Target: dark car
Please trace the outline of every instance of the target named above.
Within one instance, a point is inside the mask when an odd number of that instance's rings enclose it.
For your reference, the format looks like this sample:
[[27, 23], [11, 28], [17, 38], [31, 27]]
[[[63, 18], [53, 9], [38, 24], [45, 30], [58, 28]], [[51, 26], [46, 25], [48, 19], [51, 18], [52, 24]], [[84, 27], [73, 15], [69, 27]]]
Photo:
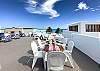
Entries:
[[0, 40], [1, 42], [4, 37], [4, 33], [0, 33]]
[[5, 35], [2, 39], [3, 42], [8, 42], [12, 40], [10, 35], [6, 36]]
[[0, 41], [4, 42], [8, 42], [11, 41], [11, 36], [7, 34], [1, 33], [0, 34]]

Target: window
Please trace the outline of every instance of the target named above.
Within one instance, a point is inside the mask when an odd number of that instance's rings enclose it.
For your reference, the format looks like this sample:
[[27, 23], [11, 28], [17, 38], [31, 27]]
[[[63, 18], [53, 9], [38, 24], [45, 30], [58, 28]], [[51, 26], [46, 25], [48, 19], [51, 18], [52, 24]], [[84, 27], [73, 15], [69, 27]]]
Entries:
[[85, 25], [86, 27], [86, 32], [100, 32], [100, 24], [87, 24]]
[[69, 26], [69, 31], [74, 31], [78, 32], [78, 25], [73, 25], [75, 26]]

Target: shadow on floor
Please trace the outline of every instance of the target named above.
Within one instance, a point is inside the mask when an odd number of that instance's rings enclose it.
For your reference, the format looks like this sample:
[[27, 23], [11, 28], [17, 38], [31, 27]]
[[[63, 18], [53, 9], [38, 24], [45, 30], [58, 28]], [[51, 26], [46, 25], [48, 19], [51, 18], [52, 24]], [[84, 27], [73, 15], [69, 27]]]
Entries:
[[34, 71], [45, 71], [44, 68], [43, 58], [39, 58], [36, 63], [35, 68], [34, 66]]
[[74, 48], [73, 51], [72, 56], [77, 65], [79, 66], [82, 71], [100, 71], [100, 68], [97, 66], [100, 65], [95, 62], [88, 56], [76, 48]]
[[[32, 68], [33, 58], [32, 56], [24, 56], [20, 58], [19, 57], [18, 62], [24, 65], [26, 65], [31, 68]], [[39, 58], [37, 61], [33, 70], [36, 71], [46, 71], [44, 70], [43, 59], [41, 58]]]
[[32, 64], [32, 60], [34, 60], [29, 56], [24, 56], [20, 58], [19, 57], [18, 62], [24, 65], [26, 65], [31, 68]]
[[[80, 70], [79, 71], [100, 71], [100, 68], [99, 68], [97, 63], [95, 62], [90, 58], [86, 55], [76, 48], [74, 48], [72, 54], [73, 59], [77, 65], [78, 65]], [[26, 65], [31, 68], [33, 61], [32, 63], [33, 59], [32, 55], [30, 56], [22, 56], [22, 57], [18, 59], [18, 62], [24, 65]], [[33, 71], [46, 71], [44, 70], [43, 59], [41, 58], [39, 58], [36, 63], [35, 67], [34, 67]], [[71, 69], [68, 71], [72, 71], [71, 68], [64, 66], [66, 67], [65, 71], [69, 69]], [[27, 52], [30, 54], [33, 52], [30, 50]], [[77, 71], [79, 70], [75, 70]]]
[[33, 55], [33, 51], [32, 50], [28, 50], [30, 51], [27, 51], [27, 53]]

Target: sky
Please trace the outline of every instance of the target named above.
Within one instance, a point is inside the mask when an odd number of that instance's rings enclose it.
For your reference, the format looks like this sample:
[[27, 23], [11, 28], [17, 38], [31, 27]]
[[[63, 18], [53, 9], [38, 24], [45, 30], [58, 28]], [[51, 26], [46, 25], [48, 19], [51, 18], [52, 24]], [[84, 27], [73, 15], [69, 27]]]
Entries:
[[66, 29], [67, 28], [67, 24], [70, 24], [74, 22], [83, 21], [88, 21], [93, 22], [91, 21], [95, 22], [100, 21], [100, 0], [0, 0], [0, 24], [1, 28], [16, 27], [30, 27], [44, 29], [42, 28], [47, 28], [49, 26], [53, 28], [58, 28], [58, 27]]

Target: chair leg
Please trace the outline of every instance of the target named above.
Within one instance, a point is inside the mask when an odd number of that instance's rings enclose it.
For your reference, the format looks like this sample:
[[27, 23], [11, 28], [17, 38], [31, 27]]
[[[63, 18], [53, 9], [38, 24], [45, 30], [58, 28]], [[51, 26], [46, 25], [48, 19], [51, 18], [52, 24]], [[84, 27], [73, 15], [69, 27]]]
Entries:
[[47, 62], [46, 65], [46, 70], [49, 71], [49, 67]]
[[32, 65], [32, 69], [33, 69], [36, 63], [37, 59], [37, 57], [34, 57]]
[[47, 71], [49, 71], [49, 68], [47, 66]]
[[44, 68], [46, 71], [46, 61], [44, 61]]
[[49, 68], [47, 68], [47, 71], [49, 71]]
[[69, 60], [72, 67], [73, 68], [74, 68], [73, 61], [72, 57], [70, 56], [68, 56], [68, 60]]

